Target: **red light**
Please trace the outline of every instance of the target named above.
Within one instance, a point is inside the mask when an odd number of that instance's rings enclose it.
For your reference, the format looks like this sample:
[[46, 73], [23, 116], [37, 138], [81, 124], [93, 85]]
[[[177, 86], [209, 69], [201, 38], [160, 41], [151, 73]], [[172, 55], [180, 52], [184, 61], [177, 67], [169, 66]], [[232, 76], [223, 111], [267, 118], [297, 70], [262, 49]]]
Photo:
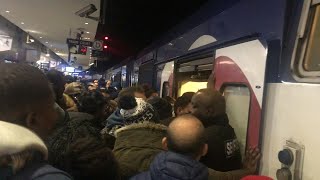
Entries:
[[106, 36], [106, 37], [103, 38], [106, 40], [110, 39]]
[[104, 49], [107, 49], [109, 47], [106, 45], [105, 44]]

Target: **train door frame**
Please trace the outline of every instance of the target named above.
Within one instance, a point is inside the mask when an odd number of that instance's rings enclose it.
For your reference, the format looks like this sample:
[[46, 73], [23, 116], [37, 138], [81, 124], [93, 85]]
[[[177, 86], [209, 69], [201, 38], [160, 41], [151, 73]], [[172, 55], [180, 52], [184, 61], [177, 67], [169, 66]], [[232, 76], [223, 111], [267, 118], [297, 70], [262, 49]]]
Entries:
[[[257, 142], [251, 138], [250, 138], [254, 132], [251, 132], [252, 128], [251, 129], [248, 127], [253, 126], [252, 123], [253, 123], [251, 119], [254, 113], [253, 111], [252, 113], [252, 109], [253, 95], [257, 99], [256, 95], [253, 90], [255, 88], [254, 84], [250, 84], [249, 80], [246, 80], [248, 81], [244, 83], [236, 80], [233, 82], [223, 82], [220, 86], [216, 84], [218, 82], [215, 82], [215, 88], [220, 91], [224, 92], [223, 91], [226, 86], [238, 85], [243, 86], [243, 85], [247, 87], [250, 91], [250, 97], [249, 112], [247, 128], [246, 142], [245, 149], [249, 146], [256, 146], [261, 147], [262, 143], [263, 126], [264, 122], [264, 108], [266, 89], [266, 83], [268, 63], [268, 57], [270, 53], [271, 52], [266, 52], [265, 58], [263, 84], [260, 86], [264, 86], [260, 89], [263, 91], [261, 95], [261, 99], [259, 115], [259, 122], [258, 133], [255, 137], [257, 138]], [[267, 51], [268, 47], [268, 43], [260, 37], [258, 36], [254, 36], [252, 37], [251, 37], [236, 41], [232, 43], [226, 43], [225, 45], [215, 49], [215, 51], [220, 50], [218, 49], [226, 48], [252, 41], [257, 40], [262, 44]], [[236, 68], [238, 68], [243, 74], [243, 69], [241, 68], [237, 65]], [[217, 57], [215, 57], [215, 62], [214, 64], [218, 63], [217, 61]], [[249, 78], [245, 76], [244, 74], [244, 78]], [[214, 70], [216, 70], [216, 67], [214, 67]], [[214, 75], [214, 78], [216, 78], [216, 75]]]

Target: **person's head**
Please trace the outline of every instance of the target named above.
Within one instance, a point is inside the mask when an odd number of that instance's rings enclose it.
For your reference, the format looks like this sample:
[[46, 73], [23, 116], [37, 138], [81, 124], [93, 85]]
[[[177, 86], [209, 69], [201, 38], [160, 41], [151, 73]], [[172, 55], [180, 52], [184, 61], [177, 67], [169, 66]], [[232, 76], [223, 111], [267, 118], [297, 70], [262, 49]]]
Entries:
[[111, 86], [111, 82], [112, 84], [111, 80], [107, 80], [106, 83], [106, 88], [112, 87]]
[[146, 100], [146, 98], [144, 90], [141, 86], [134, 86], [126, 88], [122, 90], [121, 90], [118, 96], [118, 98], [122, 98], [120, 97], [128, 95], [130, 96], [133, 96], [137, 98], [141, 98], [145, 100]]
[[209, 122], [212, 121], [218, 116], [222, 115], [226, 113], [226, 103], [224, 98], [221, 93], [213, 89], [202, 89], [197, 92], [193, 97], [191, 102], [192, 104], [192, 114], [194, 115], [202, 121], [205, 125]]
[[179, 116], [184, 114], [188, 114], [191, 113], [192, 109], [192, 105], [191, 102], [192, 96], [190, 95], [186, 95], [184, 96], [184, 95], [178, 98], [177, 99], [174, 105], [174, 110], [175, 116]]
[[152, 89], [150, 89], [146, 91], [145, 90], [145, 95], [147, 99], [153, 98], [154, 97], [158, 97], [159, 96], [157, 91], [156, 90], [151, 88]]
[[160, 120], [163, 120], [172, 117], [172, 107], [170, 103], [166, 100], [164, 98], [156, 97], [152, 97], [154, 98], [150, 98], [147, 102], [151, 104], [158, 113], [159, 115]]
[[88, 87], [88, 91], [95, 91], [97, 88], [95, 84], [93, 83], [88, 83], [87, 86]]
[[63, 73], [59, 71], [55, 70], [51, 70], [47, 72], [47, 77], [51, 84], [52, 84], [57, 100], [59, 100], [63, 97], [63, 93], [65, 89], [65, 81]]
[[2, 64], [0, 67], [0, 73], [2, 74], [0, 77], [0, 98], [2, 103], [0, 103], [0, 119], [26, 127], [34, 132], [41, 137], [44, 138], [53, 130], [57, 120], [57, 114], [54, 107], [55, 103], [54, 98], [54, 94], [50, 85], [45, 75], [38, 68], [23, 64]]
[[75, 78], [70, 75], [66, 75], [68, 76], [65, 76], [65, 80], [66, 84], [71, 84], [69, 83], [75, 82]]
[[40, 162], [47, 159], [48, 155], [48, 151], [43, 141], [39, 137], [29, 130], [21, 126], [14, 124], [2, 121], [0, 121], [0, 135], [1, 139], [0, 144], [0, 169], [2, 169], [0, 176], [1, 180], [3, 175], [3, 170], [8, 170], [5, 172], [14, 174], [23, 168], [28, 164]]
[[153, 107], [153, 106], [142, 99], [141, 98], [137, 98], [131, 95], [124, 95], [119, 98], [118, 104], [120, 111], [121, 116], [123, 117], [126, 125], [129, 125], [134, 123], [138, 123], [146, 121], [157, 123], [159, 122], [159, 118], [158, 114]]
[[94, 80], [93, 82], [96, 87], [99, 87], [99, 81], [98, 80]]
[[170, 123], [168, 128], [166, 137], [163, 138], [162, 143], [164, 149], [188, 156], [198, 160], [207, 153], [208, 149], [208, 145], [206, 143], [205, 133], [205, 129], [200, 120], [195, 117], [191, 115], [183, 115], [176, 118]]
[[79, 101], [81, 106], [80, 111], [83, 112], [93, 115], [96, 119], [100, 120], [104, 120], [107, 118], [105, 110], [107, 105], [107, 102], [105, 98], [100, 92], [96, 91], [87, 92], [83, 93], [79, 99], [81, 101]]
[[103, 143], [95, 138], [88, 137], [84, 138], [80, 138], [70, 145], [65, 155], [63, 165], [66, 166], [61, 168], [63, 169], [72, 175], [74, 179], [81, 180], [93, 179], [98, 180], [106, 179], [111, 180], [116, 180], [120, 179], [120, 173], [118, 163], [111, 150]]

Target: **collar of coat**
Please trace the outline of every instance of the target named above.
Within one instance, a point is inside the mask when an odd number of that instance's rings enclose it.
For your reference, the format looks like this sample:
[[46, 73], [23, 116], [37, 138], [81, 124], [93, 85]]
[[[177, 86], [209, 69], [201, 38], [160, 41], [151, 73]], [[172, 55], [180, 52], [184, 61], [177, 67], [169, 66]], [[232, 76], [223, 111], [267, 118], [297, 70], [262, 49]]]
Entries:
[[152, 122], [146, 121], [139, 123], [134, 123], [123, 127], [118, 129], [118, 130], [115, 131], [115, 137], [117, 137], [119, 133], [130, 130], [139, 129], [146, 129], [162, 131], [166, 131], [167, 129], [168, 128], [164, 125]]

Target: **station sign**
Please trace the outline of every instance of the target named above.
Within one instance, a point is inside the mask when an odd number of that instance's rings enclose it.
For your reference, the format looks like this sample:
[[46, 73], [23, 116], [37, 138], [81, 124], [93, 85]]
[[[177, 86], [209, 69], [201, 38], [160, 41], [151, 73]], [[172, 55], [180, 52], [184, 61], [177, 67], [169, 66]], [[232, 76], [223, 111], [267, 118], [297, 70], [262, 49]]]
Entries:
[[94, 44], [90, 41], [85, 41], [81, 40], [73, 39], [68, 38], [67, 40], [67, 44], [70, 45], [75, 45], [88, 46], [90, 47]]

